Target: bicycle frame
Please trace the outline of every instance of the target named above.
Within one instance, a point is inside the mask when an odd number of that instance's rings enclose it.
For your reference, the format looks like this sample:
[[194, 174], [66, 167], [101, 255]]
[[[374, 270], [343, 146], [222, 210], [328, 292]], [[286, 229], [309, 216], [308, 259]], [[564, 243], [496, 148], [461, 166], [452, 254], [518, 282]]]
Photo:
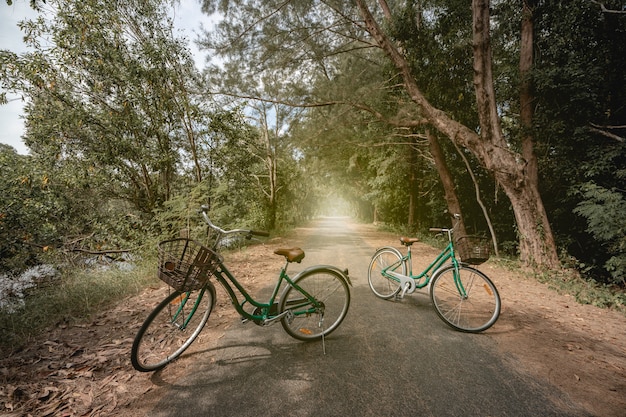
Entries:
[[[439, 254], [423, 271], [416, 275], [413, 275], [412, 255], [411, 246], [407, 246], [407, 253], [401, 257], [401, 259], [382, 270], [382, 274], [386, 277], [400, 283], [402, 288], [402, 297], [406, 292], [411, 293], [418, 289], [426, 287], [437, 272], [441, 268], [449, 261], [455, 267], [454, 279], [457, 289], [464, 299], [467, 295], [466, 291], [458, 277], [458, 271], [459, 263], [455, 255], [454, 246], [450, 235], [449, 243]], [[395, 270], [403, 264], [408, 265], [408, 275], [403, 275]]]
[[[233, 306], [241, 316], [243, 320], [251, 320], [259, 324], [269, 324], [274, 322], [289, 314], [298, 315], [314, 313], [322, 308], [320, 304], [316, 299], [295, 283], [295, 279], [290, 278], [286, 271], [286, 266], [282, 268], [277, 282], [268, 301], [265, 303], [255, 300], [243, 286], [235, 278], [225, 265], [222, 264], [215, 270], [214, 275], [217, 280], [227, 292], [231, 300]], [[278, 293], [284, 282], [303, 295], [302, 300], [294, 300], [290, 301], [290, 306], [293, 307], [312, 305], [307, 309], [295, 312], [288, 310], [281, 313], [277, 313], [277, 301]], [[255, 307], [254, 313], [245, 312], [244, 307], [247, 303]], [[244, 297], [241, 302], [233, 286]], [[201, 295], [197, 298], [200, 300], [206, 288], [202, 288]], [[258, 311], [261, 314], [254, 314]]]

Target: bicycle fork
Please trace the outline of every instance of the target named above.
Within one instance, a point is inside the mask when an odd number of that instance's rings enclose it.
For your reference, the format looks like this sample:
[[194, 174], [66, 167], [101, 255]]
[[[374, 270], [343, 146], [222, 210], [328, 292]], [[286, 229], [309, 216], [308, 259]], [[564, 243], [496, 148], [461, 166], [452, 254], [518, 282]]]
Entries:
[[[188, 314], [185, 315], [184, 310], [189, 299], [189, 293], [183, 294], [173, 300], [172, 305], [175, 301], [179, 301], [179, 305], [176, 308], [176, 312], [172, 315], [171, 319], [171, 323], [181, 331], [185, 330], [189, 322], [194, 315], [203, 297], [204, 289], [202, 289], [199, 295], [194, 304], [191, 308]], [[179, 325], [178, 318], [182, 314], [182, 321]]]
[[454, 281], [458, 292], [461, 299], [465, 300], [469, 297], [466, 290], [462, 283], [461, 278], [460, 269], [456, 265], [453, 272], [454, 276]]

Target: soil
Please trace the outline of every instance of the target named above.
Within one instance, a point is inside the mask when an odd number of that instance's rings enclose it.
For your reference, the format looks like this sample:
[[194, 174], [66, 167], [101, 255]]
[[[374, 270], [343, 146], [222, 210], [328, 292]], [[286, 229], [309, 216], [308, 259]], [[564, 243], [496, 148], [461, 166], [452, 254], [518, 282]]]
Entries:
[[[140, 416], [149, 415], [150, 405], [144, 402], [154, 395], [144, 395], [159, 388], [151, 375], [135, 372], [129, 361], [130, 347], [140, 324], [156, 304], [169, 290], [155, 278], [155, 283], [138, 295], [122, 300], [119, 304], [89, 320], [78, 323], [59, 323], [19, 352], [3, 353], [0, 362], [0, 414], [6, 416]], [[626, 318], [623, 313], [580, 304], [571, 296], [559, 294], [522, 271], [512, 271], [491, 260], [478, 267], [492, 278], [499, 290], [503, 305], [499, 321], [484, 334], [492, 339], [494, 345], [518, 372], [546, 381], [557, 387], [594, 416], [626, 417]], [[276, 248], [298, 244], [296, 239], [275, 238], [263, 244], [226, 255], [228, 266], [252, 290], [266, 286], [281, 265], [280, 258], [270, 255]], [[218, 303], [204, 332], [218, 336], [239, 319], [224, 295], [218, 292]], [[397, 241], [397, 235], [378, 232], [372, 225], [354, 225], [373, 248]], [[433, 248], [419, 243], [414, 246], [414, 253], [426, 258], [437, 253]], [[142, 397], [141, 408], [133, 401]]]

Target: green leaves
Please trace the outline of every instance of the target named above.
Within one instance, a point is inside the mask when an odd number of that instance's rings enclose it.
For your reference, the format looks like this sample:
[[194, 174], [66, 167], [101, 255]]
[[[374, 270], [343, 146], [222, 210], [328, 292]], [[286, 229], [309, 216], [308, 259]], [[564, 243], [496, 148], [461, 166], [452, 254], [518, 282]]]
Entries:
[[573, 211], [587, 219], [587, 231], [600, 243], [604, 245], [610, 257], [605, 264], [606, 269], [610, 272], [614, 282], [624, 284], [624, 276], [626, 276], [626, 199], [624, 195], [624, 191], [610, 190], [593, 183], [587, 183], [580, 188], [583, 199]]
[[105, 172], [110, 181], [110, 193], [124, 196], [140, 210], [149, 212], [168, 198], [177, 163], [184, 154], [185, 144], [197, 134], [195, 126], [209, 123], [197, 100], [192, 95], [197, 76], [185, 43], [172, 37], [172, 26], [160, 1], [127, 1], [113, 3], [97, 0], [64, 2], [56, 8], [58, 13], [48, 21], [37, 21], [27, 24], [36, 32], [52, 41], [52, 47], [32, 42], [35, 53], [26, 57], [6, 57], [18, 70], [4, 76], [13, 88], [21, 90], [31, 99], [27, 109], [27, 134], [24, 140], [37, 156], [47, 159], [65, 160], [85, 167], [96, 166], [100, 172]]

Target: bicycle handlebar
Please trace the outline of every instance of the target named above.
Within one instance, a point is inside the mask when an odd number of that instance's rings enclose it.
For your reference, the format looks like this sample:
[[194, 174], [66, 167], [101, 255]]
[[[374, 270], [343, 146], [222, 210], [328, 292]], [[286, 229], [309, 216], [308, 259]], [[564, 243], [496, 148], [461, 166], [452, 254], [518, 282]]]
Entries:
[[430, 228], [429, 230], [430, 232], [441, 233], [453, 233], [454, 231], [457, 227], [459, 223], [461, 218], [460, 214], [454, 214], [450, 216], [454, 219], [454, 224], [452, 228]]

